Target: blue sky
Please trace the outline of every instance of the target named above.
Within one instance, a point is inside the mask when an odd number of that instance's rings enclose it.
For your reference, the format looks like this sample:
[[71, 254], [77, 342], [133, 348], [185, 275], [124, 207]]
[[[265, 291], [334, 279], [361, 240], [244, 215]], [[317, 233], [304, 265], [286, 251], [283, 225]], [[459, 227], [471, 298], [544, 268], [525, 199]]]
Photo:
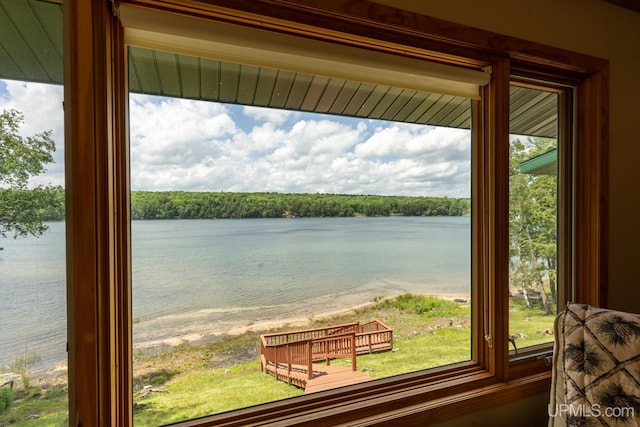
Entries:
[[[133, 94], [130, 98], [131, 185], [133, 190], [252, 191], [359, 194], [386, 194], [460, 197], [468, 197], [470, 192], [470, 135], [468, 131], [259, 108]], [[0, 81], [0, 109], [15, 108], [25, 113], [25, 123], [20, 132], [25, 136], [51, 128], [57, 145], [55, 164], [49, 165], [47, 173], [35, 179], [33, 183], [64, 185], [62, 87], [11, 81]]]

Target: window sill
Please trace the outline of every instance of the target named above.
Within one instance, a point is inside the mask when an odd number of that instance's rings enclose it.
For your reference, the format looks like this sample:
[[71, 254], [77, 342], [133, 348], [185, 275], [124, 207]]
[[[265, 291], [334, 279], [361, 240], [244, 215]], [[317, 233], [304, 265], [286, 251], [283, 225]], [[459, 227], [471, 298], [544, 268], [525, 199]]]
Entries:
[[[497, 382], [487, 374], [474, 374], [443, 382], [420, 386], [400, 388], [394, 387], [397, 379], [392, 382], [379, 379], [380, 387], [373, 390], [363, 385], [351, 387], [348, 391], [334, 391], [300, 397], [292, 401], [278, 402], [264, 405], [258, 408], [249, 408], [233, 412], [178, 424], [182, 426], [245, 426], [249, 425], [276, 426], [300, 426], [312, 424], [317, 427], [328, 426], [386, 426], [421, 425], [426, 418], [431, 423], [441, 422], [493, 406], [503, 404], [535, 394], [547, 392], [550, 388], [551, 373], [547, 371], [508, 382]], [[469, 388], [471, 382], [474, 386]]]

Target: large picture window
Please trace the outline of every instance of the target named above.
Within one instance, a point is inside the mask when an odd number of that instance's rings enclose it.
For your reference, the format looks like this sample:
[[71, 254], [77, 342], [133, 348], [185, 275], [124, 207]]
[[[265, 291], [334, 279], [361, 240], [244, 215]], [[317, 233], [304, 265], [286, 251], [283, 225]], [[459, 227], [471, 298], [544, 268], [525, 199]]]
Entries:
[[[179, 74], [181, 93], [203, 94], [204, 101], [131, 94], [131, 133], [132, 301], [134, 364], [134, 420], [141, 425], [185, 419], [324, 390], [471, 360], [471, 168], [470, 99], [326, 77], [130, 48], [130, 76], [140, 90], [168, 92], [164, 85], [172, 71], [195, 65], [199, 79], [191, 80]], [[325, 346], [341, 345], [340, 354], [328, 355]], [[210, 86], [218, 89], [204, 96]]]
[[[584, 255], [601, 260], [591, 221], [599, 216], [600, 198], [571, 191], [587, 178], [572, 164], [598, 164], [600, 141], [589, 125], [570, 121], [602, 110], [580, 110], [588, 101], [597, 102], [603, 81], [593, 58], [577, 57], [571, 72], [550, 60], [536, 62], [492, 47], [478, 50], [452, 36], [434, 40], [425, 32], [394, 24], [379, 32], [385, 17], [358, 19], [359, 10], [336, 13], [342, 18], [315, 25], [307, 19], [316, 12], [291, 4], [258, 16], [238, 5], [238, 11], [203, 2], [165, 11], [143, 1], [114, 3], [115, 14], [73, 4], [70, 18], [80, 35], [87, 22], [73, 19], [84, 14], [107, 35], [95, 41], [94, 62], [74, 57], [68, 79], [94, 77], [95, 112], [79, 109], [88, 94], [68, 92], [73, 172], [91, 175], [93, 180], [75, 186], [70, 205], [77, 221], [68, 240], [92, 250], [73, 251], [71, 287], [75, 301], [94, 301], [83, 309], [74, 304], [74, 314], [89, 322], [73, 323], [70, 344], [72, 413], [119, 424], [160, 425], [190, 419], [189, 425], [242, 425], [246, 423], [350, 423], [362, 418], [416, 421], [447, 406], [451, 396], [478, 404], [546, 390], [550, 374], [541, 356], [552, 350], [547, 335], [516, 357], [509, 339], [534, 315], [517, 317], [509, 298], [510, 283], [518, 282], [526, 294], [536, 286], [550, 292], [555, 273], [557, 311], [570, 294], [585, 302], [597, 303], [599, 278], [579, 269]], [[550, 109], [561, 123], [555, 144], [558, 151], [556, 272], [545, 253], [533, 257], [548, 268], [533, 279], [521, 273], [532, 257], [516, 259], [516, 214], [510, 217], [510, 171], [523, 168], [529, 158], [510, 159], [511, 134], [547, 139], [537, 125]], [[373, 378], [305, 393], [302, 385], [320, 367], [360, 373]], [[518, 98], [509, 90], [511, 85], [533, 91], [524, 128], [516, 128], [509, 111]], [[384, 351], [359, 354], [362, 324], [393, 331], [393, 342], [368, 338], [367, 347], [390, 345]], [[327, 324], [318, 323], [325, 313], [361, 305], [386, 312], [351, 311], [368, 318], [334, 318]], [[437, 356], [420, 356], [422, 338], [447, 342]], [[94, 408], [80, 402], [78, 392], [91, 387], [101, 390]], [[273, 394], [252, 400], [250, 394], [262, 381], [271, 381]], [[559, 81], [583, 95], [574, 105], [573, 92], [552, 90]], [[93, 336], [99, 338], [85, 355], [76, 350]], [[241, 405], [224, 403], [224, 396], [246, 396]], [[76, 281], [95, 279], [95, 295]], [[458, 182], [457, 190], [439, 191], [449, 182]], [[436, 222], [438, 236], [422, 235]], [[68, 40], [74, 46], [83, 46], [73, 31]], [[79, 201], [96, 189], [90, 206]], [[437, 197], [436, 205], [421, 204], [427, 196]], [[559, 102], [542, 102], [549, 91]], [[433, 265], [414, 258], [419, 250]], [[436, 292], [421, 286], [442, 282]], [[80, 230], [93, 230], [91, 243]], [[84, 135], [95, 144], [79, 144]], [[164, 395], [182, 396], [169, 403]], [[80, 161], [95, 156], [95, 165]], [[353, 18], [347, 30], [340, 22]], [[426, 241], [438, 242], [434, 251]], [[398, 371], [382, 370], [397, 364]]]

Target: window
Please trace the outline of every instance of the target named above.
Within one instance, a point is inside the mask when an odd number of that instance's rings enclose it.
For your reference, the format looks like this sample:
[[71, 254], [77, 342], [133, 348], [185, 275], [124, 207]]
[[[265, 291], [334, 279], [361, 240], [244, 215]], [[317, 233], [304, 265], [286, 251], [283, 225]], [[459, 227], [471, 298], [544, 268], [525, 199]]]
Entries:
[[68, 419], [67, 330], [66, 256], [65, 245], [65, 168], [62, 72], [62, 9], [60, 5], [33, 1], [18, 2], [0, 1], [0, 25], [2, 32], [0, 39], [0, 291], [2, 295], [0, 346], [0, 425], [27, 425], [35, 416], [48, 425], [61, 425]]
[[[4, 405], [0, 404], [0, 423], [7, 424], [12, 420], [26, 421], [28, 408], [34, 408], [53, 423], [63, 422], [67, 417], [66, 308], [65, 273], [64, 170], [62, 135], [61, 87], [47, 84], [0, 79], [1, 146], [3, 151], [0, 179], [0, 272], [5, 307], [0, 314], [3, 331], [0, 341], [0, 385]], [[28, 162], [41, 163], [37, 168], [23, 168]], [[21, 181], [19, 174], [27, 171], [28, 180]], [[21, 139], [20, 144], [10, 140], [14, 135]], [[31, 102], [34, 96], [43, 100], [38, 103]]]
[[[471, 169], [470, 100], [461, 97], [207, 59], [129, 47], [129, 73], [135, 91], [178, 94], [179, 99], [135, 94], [130, 96], [131, 174], [134, 421], [141, 425], [205, 415], [270, 401], [471, 360], [471, 234], [470, 207]], [[290, 363], [286, 354], [272, 361], [271, 353], [293, 346], [289, 343], [260, 343], [278, 333], [304, 340], [303, 331], [357, 322], [357, 356], [354, 361], [350, 352], [326, 364], [315, 349], [311, 378], [301, 378], [308, 368], [296, 357], [294, 372], [274, 378], [265, 374]], [[168, 76], [191, 65], [197, 78], [178, 73], [176, 86]], [[184, 100], [184, 93], [207, 101]]]
[[[565, 244], [570, 240], [558, 238], [559, 190], [569, 192], [569, 187], [558, 185], [558, 151], [567, 152], [567, 142], [561, 149], [558, 139], [560, 93], [521, 86], [511, 84], [510, 105], [509, 216], [509, 257], [510, 261], [509, 276], [509, 341], [515, 357], [522, 348], [553, 341], [553, 320], [564, 304], [558, 292], [564, 284], [558, 282], [558, 242]], [[531, 103], [543, 103], [548, 106], [543, 113], [530, 108]]]
[[[604, 82], [599, 61], [577, 55], [574, 62], [584, 64], [569, 72], [551, 59], [534, 63], [525, 61], [514, 50], [510, 55], [485, 47], [484, 54], [465, 47], [466, 41], [450, 38], [443, 44], [423, 38], [414, 46], [408, 29], [401, 26], [384, 27], [387, 34], [376, 39], [354, 15], [346, 33], [337, 19], [313, 31], [302, 10], [293, 4], [277, 10], [264, 10], [258, 21], [249, 11], [228, 10], [205, 4], [190, 13], [200, 18], [197, 25], [185, 25], [178, 13], [169, 17], [138, 2], [132, 7], [121, 1], [118, 12], [126, 29], [140, 29], [146, 18], [155, 25], [156, 42], [162, 44], [179, 32], [198, 33], [198, 25], [208, 25], [208, 20], [234, 22], [317, 39], [325, 39], [371, 51], [402, 52], [413, 59], [419, 57], [477, 70], [492, 66], [491, 83], [482, 89], [482, 98], [472, 102], [472, 163], [474, 172], [472, 210], [472, 283], [480, 284], [472, 289], [472, 314], [476, 326], [472, 327], [472, 360], [462, 364], [382, 379], [372, 386], [363, 383], [347, 390], [330, 391], [202, 419], [203, 426], [222, 422], [239, 426], [248, 419], [258, 422], [312, 419], [319, 425], [328, 424], [332, 416], [344, 423], [362, 418], [401, 417], [415, 421], [429, 413], [435, 413], [452, 394], [464, 394], [470, 399], [475, 388], [490, 386], [491, 393], [476, 398], [475, 403], [530, 392], [546, 390], [548, 375], [535, 358], [509, 366], [509, 346], [506, 339], [508, 328], [508, 157], [509, 135], [508, 118], [510, 71], [574, 83], [579, 93], [578, 117], [599, 117], [598, 110], [585, 107], [602, 102], [600, 91]], [[105, 12], [90, 6], [76, 6], [78, 14], [96, 18], [75, 22], [75, 14], [68, 15], [73, 23], [68, 42], [79, 47], [78, 34], [108, 34], [106, 46], [97, 40], [90, 56], [96, 61], [83, 61], [80, 55], [70, 65], [70, 79], [80, 79], [78, 87], [95, 77], [94, 91], [68, 92], [73, 128], [70, 133], [73, 176], [83, 177], [83, 185], [76, 181], [70, 207], [78, 219], [70, 240], [80, 246], [73, 252], [71, 289], [76, 300], [86, 302], [83, 309], [74, 304], [74, 313], [89, 323], [73, 323], [70, 360], [76, 374], [71, 391], [73, 404], [82, 418], [100, 420], [106, 425], [116, 418], [121, 425], [131, 423], [131, 326], [129, 275], [129, 240], [128, 160], [126, 146], [126, 92], [124, 35]], [[571, 223], [575, 244], [570, 244], [576, 297], [581, 301], [597, 302], [599, 273], [582, 265], [584, 255], [599, 265], [603, 256], [593, 234], [599, 231], [586, 212], [599, 216], [601, 183], [590, 194], [577, 193]], [[576, 125], [577, 143], [571, 160], [585, 167], [598, 165], [602, 140], [586, 120]], [[73, 398], [85, 390], [102, 391], [95, 407]], [[76, 107], [87, 96], [96, 101], [93, 105], [113, 121]], [[579, 186], [586, 178], [582, 169], [576, 170], [567, 186]], [[96, 294], [76, 283], [80, 277], [96, 283]], [[81, 260], [93, 260], [95, 266], [82, 271]], [[83, 356], [75, 348], [84, 343], [91, 344]], [[96, 203], [80, 204], [81, 194]], [[94, 141], [93, 145], [74, 143], [83, 140]], [[80, 162], [87, 155], [97, 162]], [[402, 49], [396, 44], [401, 35], [404, 39]], [[80, 232], [90, 230], [90, 238]]]

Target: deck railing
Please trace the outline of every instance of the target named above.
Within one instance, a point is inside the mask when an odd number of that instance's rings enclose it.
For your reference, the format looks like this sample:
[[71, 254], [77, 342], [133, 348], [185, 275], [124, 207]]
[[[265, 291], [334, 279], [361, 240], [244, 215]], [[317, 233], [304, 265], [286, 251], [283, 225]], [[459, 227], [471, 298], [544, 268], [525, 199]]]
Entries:
[[322, 328], [267, 334], [261, 335], [261, 371], [271, 373], [278, 379], [302, 387], [313, 377], [314, 368], [312, 363], [324, 360], [328, 366], [332, 359], [345, 358], [351, 358], [352, 370], [356, 370], [356, 355], [385, 351], [393, 349], [393, 331], [383, 323], [375, 320], [364, 324], [352, 323]]
[[284, 332], [267, 334], [262, 335], [267, 345], [277, 345], [292, 342], [313, 339], [318, 339], [326, 337], [326, 336], [340, 334], [355, 331], [359, 324], [358, 322], [320, 328]]
[[356, 336], [355, 332], [338, 335], [333, 335], [329, 337], [312, 341], [312, 356], [313, 360], [325, 360], [326, 364], [329, 365], [332, 359], [347, 358], [351, 359], [352, 370], [356, 371]]
[[294, 342], [286, 342], [281, 344], [273, 345], [266, 344], [264, 338], [262, 338], [261, 368], [263, 372], [268, 372], [273, 374], [277, 379], [286, 381], [290, 386], [294, 381], [298, 386], [305, 384], [305, 379], [311, 379], [313, 373], [312, 358], [312, 340], [302, 340]]
[[393, 349], [393, 330], [383, 323], [377, 320], [375, 320], [358, 326], [358, 332], [356, 336], [356, 346], [358, 354], [373, 353], [375, 352], [386, 351]]

